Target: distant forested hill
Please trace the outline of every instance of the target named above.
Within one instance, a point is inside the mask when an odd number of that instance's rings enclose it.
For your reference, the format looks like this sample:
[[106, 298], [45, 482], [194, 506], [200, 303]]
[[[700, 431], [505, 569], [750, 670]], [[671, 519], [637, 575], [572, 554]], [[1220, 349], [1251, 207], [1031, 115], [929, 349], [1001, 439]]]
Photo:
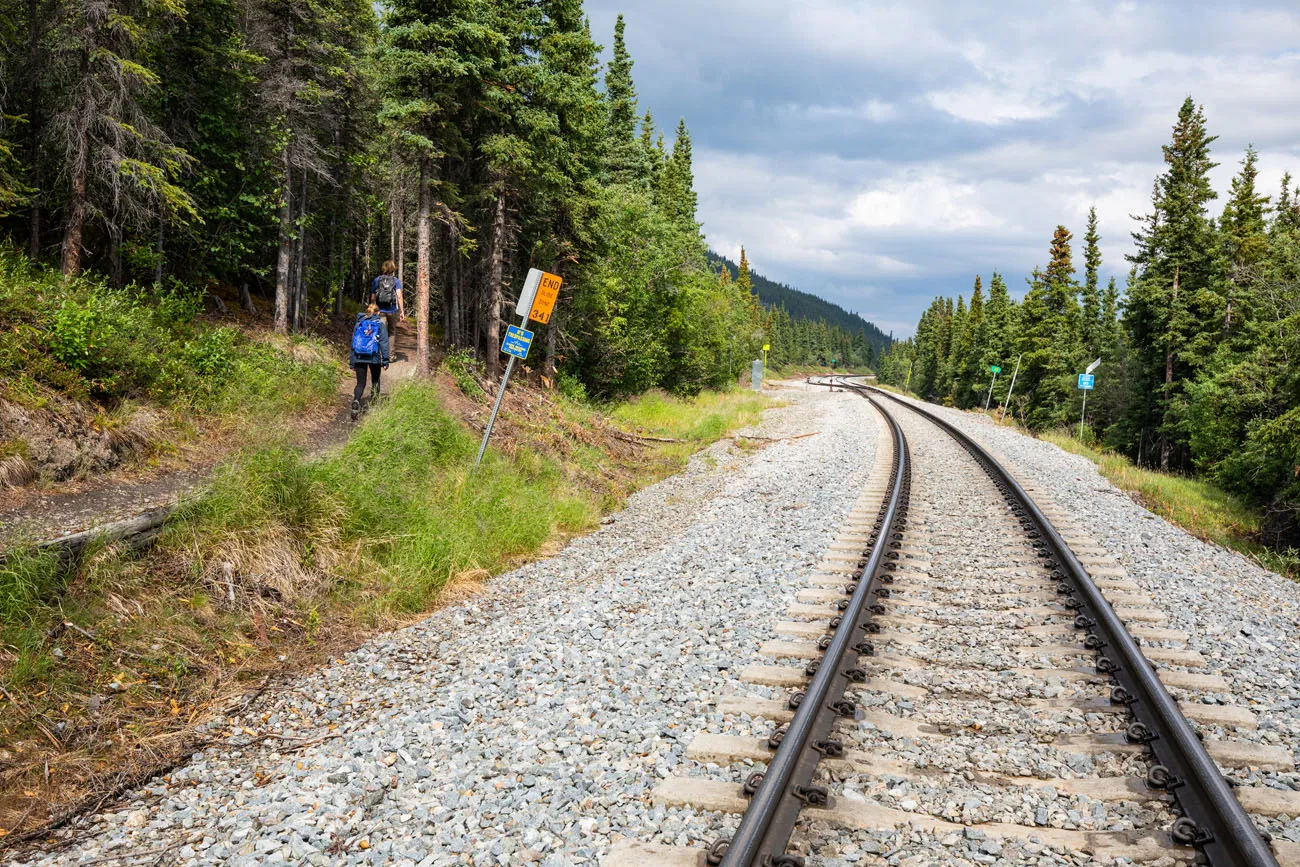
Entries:
[[[850, 334], [855, 334], [860, 330], [864, 332], [868, 341], [876, 350], [877, 354], [889, 345], [891, 339], [875, 325], [858, 315], [815, 295], [773, 281], [751, 270], [752, 286], [765, 307], [783, 306], [792, 319], [811, 321], [823, 321]], [[738, 265], [725, 257], [709, 251], [708, 255], [711, 268], [716, 271], [725, 265], [735, 280], [739, 273]]]

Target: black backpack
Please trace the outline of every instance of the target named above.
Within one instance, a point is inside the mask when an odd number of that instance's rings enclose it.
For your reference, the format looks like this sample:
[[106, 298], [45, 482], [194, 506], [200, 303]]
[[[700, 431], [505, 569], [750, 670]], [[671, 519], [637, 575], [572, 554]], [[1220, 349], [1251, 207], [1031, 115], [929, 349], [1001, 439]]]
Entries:
[[397, 281], [395, 277], [391, 275], [380, 275], [377, 280], [376, 290], [375, 295], [376, 303], [383, 307], [389, 307], [393, 305], [396, 299]]

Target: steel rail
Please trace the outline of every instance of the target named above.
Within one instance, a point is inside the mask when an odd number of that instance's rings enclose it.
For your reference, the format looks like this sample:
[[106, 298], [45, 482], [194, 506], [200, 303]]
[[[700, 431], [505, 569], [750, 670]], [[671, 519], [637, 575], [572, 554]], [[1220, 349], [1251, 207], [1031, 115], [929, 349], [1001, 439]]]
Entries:
[[894, 563], [886, 555], [901, 544], [898, 536], [906, 521], [910, 467], [906, 441], [900, 426], [880, 407], [892, 433], [893, 451], [890, 487], [873, 528], [869, 554], [859, 564], [851, 595], [840, 604], [843, 613], [833, 625], [835, 630], [805, 692], [791, 700], [795, 710], [792, 721], [769, 742], [776, 751], [760, 781], [757, 774], [745, 785], [752, 800], [731, 840], [716, 840], [709, 850], [708, 863], [722, 867], [793, 867], [804, 863], [801, 857], [785, 853], [800, 810], [806, 805], [827, 805], [827, 790], [810, 782], [816, 766], [822, 755], [843, 755], [843, 744], [831, 735], [837, 717], [852, 717], [861, 713], [856, 704], [843, 698], [848, 683], [865, 680], [865, 674], [857, 665], [858, 654], [872, 652], [863, 636], [878, 599], [886, 597]]
[[1048, 561], [1067, 607], [1081, 612], [1075, 617], [1075, 628], [1086, 631], [1085, 646], [1098, 652], [1097, 671], [1111, 676], [1117, 683], [1110, 696], [1115, 703], [1126, 705], [1135, 718], [1125, 734], [1128, 742], [1146, 745], [1158, 763], [1148, 770], [1147, 784], [1172, 793], [1183, 815], [1174, 823], [1170, 834], [1176, 842], [1197, 847], [1213, 867], [1279, 867], [1273, 851], [1233, 793], [1227, 781], [1147, 659], [1072, 550], [1016, 479], [980, 444], [949, 421], [928, 410], [872, 386], [855, 386], [856, 390], [878, 393], [928, 419], [954, 438], [982, 465], [1007, 498], [1019, 505], [1023, 526], [1042, 541], [1052, 557]]

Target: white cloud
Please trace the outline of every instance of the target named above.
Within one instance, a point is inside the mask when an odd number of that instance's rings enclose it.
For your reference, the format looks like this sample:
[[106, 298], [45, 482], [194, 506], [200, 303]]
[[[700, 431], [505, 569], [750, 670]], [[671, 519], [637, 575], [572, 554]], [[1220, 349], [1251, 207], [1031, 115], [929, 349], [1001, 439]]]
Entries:
[[952, 90], [932, 92], [925, 97], [932, 106], [960, 120], [974, 123], [996, 125], [1011, 121], [1036, 120], [1055, 116], [1063, 109], [1063, 103], [1059, 99], [1053, 100], [1027, 92], [987, 85], [975, 84]]
[[994, 231], [1006, 225], [1003, 220], [991, 212], [981, 203], [977, 187], [972, 183], [960, 181], [950, 175], [930, 170], [905, 170], [856, 196], [848, 206], [846, 216], [859, 228], [893, 231], [905, 230], [924, 231], [940, 234], [978, 230]]

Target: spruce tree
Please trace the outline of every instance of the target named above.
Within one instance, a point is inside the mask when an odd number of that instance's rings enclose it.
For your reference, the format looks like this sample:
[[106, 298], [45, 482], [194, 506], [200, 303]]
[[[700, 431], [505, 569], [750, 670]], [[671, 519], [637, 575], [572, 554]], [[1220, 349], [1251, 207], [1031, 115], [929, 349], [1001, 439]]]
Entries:
[[1090, 207], [1085, 238], [1084, 260], [1085, 264], [1085, 278], [1080, 295], [1081, 319], [1081, 341], [1085, 354], [1093, 359], [1099, 357], [1102, 350], [1103, 336], [1102, 307], [1099, 285], [1099, 271], [1102, 261], [1099, 243], [1098, 222], [1095, 207]]
[[659, 188], [665, 169], [665, 162], [661, 149], [662, 135], [657, 131], [651, 111], [647, 110], [641, 121], [641, 128], [639, 141], [641, 152], [640, 158], [646, 168], [650, 189], [654, 191], [656, 196], [656, 204], [661, 204], [659, 200]]
[[1289, 171], [1282, 176], [1277, 206], [1274, 210], [1275, 215], [1270, 227], [1270, 237], [1275, 239], [1284, 237], [1295, 231], [1300, 229], [1300, 198], [1292, 187], [1292, 178]]
[[665, 164], [659, 180], [658, 203], [666, 215], [678, 223], [686, 232], [697, 233], [699, 228], [696, 220], [697, 198], [694, 188], [694, 179], [690, 136], [683, 119], [679, 122], [672, 153]]
[[1240, 309], [1245, 302], [1247, 289], [1255, 270], [1268, 251], [1269, 243], [1266, 220], [1268, 197], [1256, 194], [1256, 180], [1258, 176], [1257, 155], [1253, 147], [1248, 144], [1239, 173], [1232, 179], [1229, 197], [1219, 222], [1220, 235], [1223, 243], [1223, 252], [1229, 271], [1225, 287], [1225, 310], [1223, 328], [1225, 335], [1233, 334], [1235, 324], [1245, 313]]
[[961, 380], [968, 350], [966, 344], [967, 310], [964, 296], [959, 296], [953, 310], [949, 336], [950, 348], [940, 388], [940, 398], [949, 403], [956, 403], [958, 399], [957, 391]]
[[1021, 307], [1018, 349], [1024, 355], [1016, 391], [1023, 401], [1023, 419], [1032, 429], [1040, 430], [1064, 423], [1072, 414], [1075, 384], [1073, 380], [1082, 354], [1079, 342], [1079, 316], [1071, 252], [1071, 233], [1063, 226], [1057, 226], [1051, 243], [1049, 265], [1042, 272], [1036, 269], [1030, 279], [1030, 289]]
[[1241, 164], [1241, 171], [1232, 179], [1229, 198], [1225, 203], [1219, 226], [1224, 242], [1229, 265], [1234, 269], [1251, 268], [1261, 260], [1268, 250], [1268, 241], [1266, 217], [1270, 197], [1258, 195], [1256, 188], [1258, 154], [1249, 144]]
[[1119, 345], [1122, 335], [1122, 331], [1119, 316], [1119, 293], [1115, 279], [1112, 275], [1103, 296], [1101, 320], [1102, 324], [1102, 357], [1106, 360], [1111, 360]]
[[746, 295], [752, 295], [753, 291], [753, 285], [750, 267], [745, 248], [742, 244], [736, 284], [739, 290]]
[[966, 312], [962, 335], [955, 355], [957, 372], [954, 384], [954, 402], [958, 407], [969, 408], [975, 405], [978, 390], [983, 378], [982, 372], [985, 368], [984, 355], [986, 351], [987, 329], [984, 317], [984, 302], [981, 276], [976, 275], [971, 300]]
[[1135, 396], [1116, 435], [1135, 457], [1165, 468], [1188, 461], [1184, 382], [1194, 378], [1213, 350], [1219, 338], [1226, 307], [1218, 247], [1207, 204], [1217, 196], [1209, 184], [1209, 172], [1216, 164], [1210, 160], [1210, 144], [1216, 139], [1206, 131], [1204, 112], [1188, 97], [1180, 109], [1170, 144], [1163, 147], [1166, 169], [1156, 181], [1152, 210], [1134, 236], [1136, 251], [1130, 258], [1138, 270], [1127, 297], [1125, 318], [1133, 354], [1130, 389]]
[[[174, 145], [147, 110], [147, 95], [159, 85], [157, 75], [143, 63], [151, 23], [123, 0], [73, 0], [63, 8], [64, 18], [59, 24], [60, 57], [66, 67], [66, 89], [58, 95], [59, 108], [51, 120], [49, 133], [64, 169], [68, 193], [62, 248], [62, 273], [72, 277], [82, 272], [86, 224], [99, 224], [110, 238], [110, 258], [116, 278], [120, 276], [117, 259], [125, 231], [171, 215], [182, 220], [198, 217], [189, 195], [176, 183], [192, 161], [189, 155]], [[183, 6], [169, 0], [157, 4], [162, 17], [183, 15]]]
[[611, 59], [608, 63], [604, 79], [607, 116], [605, 151], [606, 176], [609, 182], [644, 186], [648, 188], [650, 167], [637, 136], [637, 97], [632, 75], [633, 61], [626, 47], [624, 18], [621, 13], [616, 19]]

